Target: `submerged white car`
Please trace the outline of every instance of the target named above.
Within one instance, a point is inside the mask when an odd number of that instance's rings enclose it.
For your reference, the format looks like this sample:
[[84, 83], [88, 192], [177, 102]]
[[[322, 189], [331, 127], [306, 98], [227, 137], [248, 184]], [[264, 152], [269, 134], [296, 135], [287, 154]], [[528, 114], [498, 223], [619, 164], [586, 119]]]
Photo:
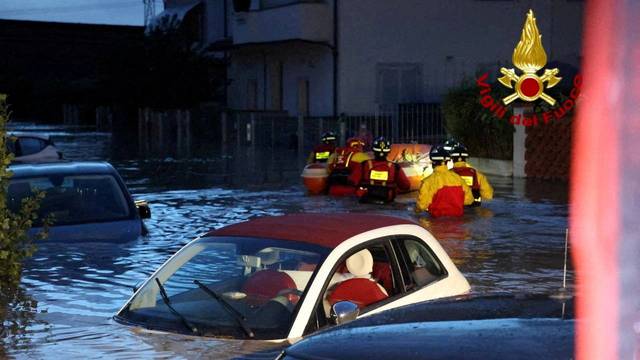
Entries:
[[295, 214], [260, 218], [215, 230], [187, 244], [151, 275], [114, 317], [119, 323], [155, 330], [202, 336], [242, 339], [271, 340], [296, 339], [340, 321], [332, 318], [332, 305], [349, 303], [358, 307], [357, 316], [361, 317], [404, 305], [432, 299], [469, 293], [470, 286], [437, 241], [427, 230], [408, 220], [389, 216], [358, 214]]

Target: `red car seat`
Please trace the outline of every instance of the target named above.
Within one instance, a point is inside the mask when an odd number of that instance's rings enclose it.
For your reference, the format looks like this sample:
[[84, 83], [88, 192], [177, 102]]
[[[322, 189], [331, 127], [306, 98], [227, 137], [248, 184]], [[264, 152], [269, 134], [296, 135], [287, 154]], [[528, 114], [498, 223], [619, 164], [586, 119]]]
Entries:
[[373, 268], [373, 258], [371, 254], [368, 250], [364, 249], [349, 257], [346, 261], [346, 265], [349, 272], [357, 277], [340, 282], [327, 298], [330, 305], [340, 301], [349, 301], [357, 304], [359, 308], [363, 308], [371, 304], [389, 297], [380, 286], [373, 280], [369, 278]]
[[385, 262], [375, 262], [373, 266], [372, 275], [373, 278], [378, 280], [390, 295], [393, 291], [393, 282], [391, 268], [389, 264]]
[[361, 278], [353, 278], [340, 283], [333, 291], [328, 298], [330, 304], [332, 305], [340, 301], [349, 301], [355, 303], [361, 309], [371, 304], [387, 298], [388, 296], [382, 292], [377, 283], [369, 279]]
[[286, 273], [271, 269], [265, 269], [250, 275], [243, 285], [242, 290], [247, 296], [245, 301], [252, 306], [261, 306], [277, 296], [282, 290], [291, 289], [297, 289], [296, 285], [293, 279]]

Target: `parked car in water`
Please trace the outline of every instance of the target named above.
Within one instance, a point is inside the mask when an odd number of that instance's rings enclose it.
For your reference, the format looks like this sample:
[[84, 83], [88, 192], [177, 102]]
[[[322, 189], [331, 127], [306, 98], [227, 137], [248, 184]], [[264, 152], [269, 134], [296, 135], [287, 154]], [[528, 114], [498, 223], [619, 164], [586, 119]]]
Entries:
[[13, 161], [17, 163], [28, 163], [49, 162], [58, 161], [63, 158], [62, 154], [55, 146], [49, 135], [30, 133], [12, 132], [7, 135], [7, 140], [6, 142], [7, 150], [15, 155]]
[[151, 217], [148, 205], [143, 202], [135, 203], [118, 173], [111, 165], [105, 162], [57, 162], [55, 163], [25, 164], [10, 165], [9, 170], [14, 174], [10, 179], [7, 197], [8, 207], [15, 212], [19, 210], [23, 199], [32, 195], [36, 190], [44, 192], [45, 196], [41, 203], [35, 226], [31, 231], [32, 236], [41, 231], [42, 222], [44, 218], [51, 216], [52, 223], [49, 229], [48, 241], [81, 242], [89, 241], [110, 242], [124, 242], [133, 240], [147, 232], [142, 219]]
[[274, 341], [299, 338], [332, 324], [331, 305], [348, 299], [359, 306], [361, 317], [404, 305], [431, 299], [469, 293], [469, 284], [434, 237], [422, 227], [409, 220], [381, 215], [355, 214], [292, 214], [281, 216], [260, 218], [214, 230], [184, 246], [147, 279], [113, 318], [120, 323], [154, 330], [201, 336]]
[[286, 349], [278, 356], [276, 360], [355, 359], [377, 360], [382, 359], [537, 359], [574, 359], [574, 342], [575, 324], [572, 299], [560, 300], [544, 296], [534, 296], [516, 297], [512, 295], [439, 300], [405, 306], [351, 322], [314, 334]]

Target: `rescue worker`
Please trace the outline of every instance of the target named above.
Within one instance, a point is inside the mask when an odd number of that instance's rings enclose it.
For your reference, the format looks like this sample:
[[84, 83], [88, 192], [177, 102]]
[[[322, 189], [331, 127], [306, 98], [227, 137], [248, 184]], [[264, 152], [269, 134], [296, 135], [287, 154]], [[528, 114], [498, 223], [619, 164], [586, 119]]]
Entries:
[[450, 158], [450, 154], [441, 146], [431, 148], [429, 155], [432, 162], [433, 169], [433, 173], [423, 180], [420, 187], [415, 209], [416, 214], [427, 210], [433, 217], [450, 216], [462, 216], [464, 211], [464, 205], [469, 205], [473, 203], [473, 198], [471, 190], [462, 178], [457, 174], [449, 170], [446, 165]]
[[373, 141], [372, 149], [374, 154], [374, 159], [363, 162], [361, 167], [363, 171], [355, 171], [350, 178], [353, 184], [359, 184], [359, 188], [357, 192], [361, 202], [385, 203], [392, 202], [395, 198], [397, 190], [405, 191], [410, 188], [410, 182], [398, 165], [387, 160], [387, 156], [390, 152], [391, 146], [390, 142], [382, 137], [380, 137]]
[[[459, 144], [455, 139], [451, 138], [449, 138], [442, 144], [442, 148], [447, 152], [449, 153]], [[449, 160], [447, 163], [448, 170], [453, 168], [453, 161]]]
[[352, 183], [349, 178], [354, 171], [361, 171], [360, 165], [362, 162], [370, 159], [369, 155], [363, 152], [364, 142], [359, 138], [355, 137], [347, 140], [346, 146], [337, 148], [334, 153], [330, 156], [328, 163], [329, 179], [329, 194], [335, 196], [341, 196], [354, 195], [356, 190], [356, 184]]
[[442, 147], [445, 151], [450, 152], [460, 143], [455, 140], [456, 139], [450, 138], [449, 137], [442, 145]]
[[327, 163], [331, 154], [335, 151], [336, 145], [336, 136], [334, 132], [330, 131], [323, 134], [321, 138], [322, 143], [314, 147], [313, 151], [310, 154], [308, 159], [307, 164], [318, 163]]
[[493, 197], [493, 189], [484, 175], [469, 165], [466, 161], [469, 156], [467, 149], [463, 144], [459, 143], [453, 148], [450, 154], [454, 164], [451, 170], [459, 175], [471, 189], [474, 199], [472, 206], [479, 206], [482, 200], [491, 200]]

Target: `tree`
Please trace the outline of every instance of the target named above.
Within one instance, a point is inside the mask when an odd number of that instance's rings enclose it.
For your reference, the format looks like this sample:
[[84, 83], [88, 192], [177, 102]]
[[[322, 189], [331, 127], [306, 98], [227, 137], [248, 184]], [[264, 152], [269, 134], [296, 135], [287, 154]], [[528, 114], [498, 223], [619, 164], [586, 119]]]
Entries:
[[[484, 157], [500, 159], [512, 159], [514, 126], [509, 123], [510, 110], [501, 120], [497, 118], [480, 104], [480, 96], [478, 88], [473, 81], [463, 81], [460, 86], [449, 91], [445, 97], [442, 105], [446, 130], [448, 134], [464, 144], [468, 149], [471, 155], [475, 157]], [[508, 94], [501, 85], [492, 84], [492, 95], [496, 98], [502, 98]]]
[[[41, 201], [44, 197], [44, 193], [37, 191], [33, 196], [23, 199], [19, 210], [16, 214], [8, 208], [7, 199], [9, 180], [12, 174], [8, 167], [13, 157], [6, 147], [6, 126], [10, 114], [8, 108], [6, 95], [0, 93], [0, 294], [3, 298], [14, 291], [19, 284], [23, 260], [32, 255], [35, 250], [34, 240], [27, 235], [34, 221], [38, 216], [38, 211]], [[44, 221], [44, 231], [37, 236], [37, 238], [45, 238], [48, 221]]]

